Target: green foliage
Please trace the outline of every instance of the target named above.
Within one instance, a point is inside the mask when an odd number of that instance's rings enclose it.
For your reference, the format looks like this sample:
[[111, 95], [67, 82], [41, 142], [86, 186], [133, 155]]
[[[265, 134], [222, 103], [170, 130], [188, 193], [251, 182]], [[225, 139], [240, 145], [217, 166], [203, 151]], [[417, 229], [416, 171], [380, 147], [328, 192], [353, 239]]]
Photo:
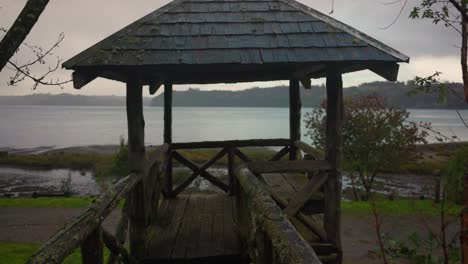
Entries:
[[[29, 244], [7, 243], [0, 243], [0, 264], [22, 264], [26, 262], [29, 258], [41, 245], [39, 244]], [[66, 264], [77, 264], [81, 263], [81, 254], [78, 248], [77, 250], [65, 259], [63, 263]], [[106, 261], [109, 256], [109, 252], [106, 247], [104, 250], [104, 257]]]
[[89, 206], [93, 202], [94, 198], [47, 198], [0, 198], [0, 208], [84, 208]]
[[461, 149], [456, 153], [455, 157], [448, 162], [447, 167], [443, 171], [443, 182], [446, 198], [450, 202], [461, 204], [463, 203], [464, 182], [464, 178], [466, 171], [466, 167], [468, 163], [468, 148], [466, 147]]
[[128, 146], [125, 142], [125, 140], [121, 135], [120, 139], [119, 150], [115, 156], [114, 158], [113, 165], [111, 171], [112, 174], [116, 176], [125, 176], [129, 174], [128, 163]]
[[[411, 261], [411, 263], [420, 264], [433, 264], [444, 263], [443, 256], [440, 256], [440, 253], [436, 253], [440, 250], [441, 245], [440, 241], [433, 233], [429, 233], [423, 236], [415, 232], [408, 236], [408, 242], [405, 242], [385, 237], [386, 241], [389, 245], [386, 249], [387, 253], [394, 259], [406, 259]], [[448, 247], [448, 263], [453, 264], [461, 262], [461, 250], [454, 240]]]
[[[412, 215], [436, 216], [440, 216], [441, 205], [428, 200], [396, 200], [392, 201], [386, 200], [378, 200], [374, 202], [379, 212], [386, 215], [393, 215], [397, 216]], [[371, 213], [371, 203], [366, 201], [343, 201], [341, 205], [344, 213], [369, 214]], [[447, 209], [447, 214], [452, 216], [456, 216], [460, 214], [463, 207], [455, 205]]]
[[[408, 121], [409, 114], [406, 110], [388, 106], [384, 98], [375, 94], [351, 97], [346, 98], [344, 102], [345, 106], [344, 121], [342, 134], [344, 143], [343, 152], [345, 169], [350, 172], [357, 172], [360, 181], [369, 196], [376, 176], [384, 168], [396, 166], [403, 163], [410, 158], [410, 154], [415, 147], [415, 143], [425, 143], [426, 131], [418, 129], [422, 126], [431, 127], [426, 123], [417, 123]], [[325, 145], [326, 115], [326, 101], [319, 106], [313, 109], [311, 113], [307, 113], [305, 120], [308, 135], [316, 147], [323, 150]]]
[[110, 175], [110, 171], [113, 165], [113, 155], [108, 155], [89, 153], [84, 154], [82, 153], [73, 153], [56, 152], [52, 153], [48, 153], [36, 155], [12, 155], [0, 157], [0, 165], [16, 166], [20, 167], [39, 168], [48, 169], [65, 168], [81, 170], [82, 169], [93, 169], [98, 177]]

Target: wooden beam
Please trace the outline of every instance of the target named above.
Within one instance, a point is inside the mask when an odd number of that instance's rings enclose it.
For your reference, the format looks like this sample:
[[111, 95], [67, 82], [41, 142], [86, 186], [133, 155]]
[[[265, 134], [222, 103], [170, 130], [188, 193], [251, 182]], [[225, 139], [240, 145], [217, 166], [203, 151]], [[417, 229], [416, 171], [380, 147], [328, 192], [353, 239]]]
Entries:
[[341, 171], [343, 141], [342, 132], [344, 111], [343, 100], [343, 85], [341, 73], [337, 69], [331, 68], [327, 70], [327, 81], [326, 79], [327, 91], [326, 144], [326, 159], [330, 164], [332, 168], [329, 173], [328, 179], [324, 186], [325, 203], [324, 222], [328, 240], [336, 245], [340, 254], [337, 263], [342, 263], [341, 221], [341, 182], [342, 178]]
[[270, 159], [270, 161], [276, 161], [280, 160], [289, 153], [290, 153], [290, 151], [289, 146], [287, 146], [283, 148]]
[[[102, 237], [105, 244], [112, 254], [117, 255], [121, 255], [122, 257], [122, 262], [126, 264], [137, 264], [138, 262], [136, 259], [129, 254], [124, 246], [119, 241], [119, 240], [106, 230], [102, 228]], [[82, 262], [85, 263], [87, 262]]]
[[[170, 144], [171, 148], [170, 152], [172, 152], [172, 87], [172, 83], [166, 82], [164, 85], [164, 143]], [[172, 177], [173, 167], [171, 154], [167, 163], [165, 179], [164, 186], [165, 184], [165, 194], [169, 197], [173, 197], [172, 191], [173, 187]]]
[[297, 141], [293, 143], [297, 148], [301, 150], [306, 154], [310, 155], [312, 157], [316, 160], [320, 160], [324, 159], [323, 154], [319, 152], [319, 151], [308, 144], [304, 142], [300, 141]]
[[252, 147], [265, 147], [282, 146], [286, 146], [291, 145], [290, 139], [252, 139], [250, 140], [241, 140], [219, 141], [193, 142], [181, 143], [173, 143], [172, 146], [173, 149], [193, 149], [214, 148], [229, 148]]
[[[299, 83], [298, 79], [291, 79], [290, 82], [289, 92], [290, 112], [290, 135], [291, 145], [296, 141], [301, 140], [301, 101]], [[298, 160], [298, 150], [295, 146], [291, 146], [290, 152], [290, 160]]]
[[73, 85], [75, 89], [80, 89], [89, 83], [97, 78], [99, 76], [95, 73], [90, 73], [82, 71], [75, 71], [72, 73]]
[[399, 70], [399, 64], [395, 63], [386, 63], [384, 64], [372, 64], [369, 66], [369, 70], [386, 79], [386, 80], [394, 82], [397, 81]]
[[[138, 76], [133, 74], [128, 78], [127, 87], [127, 95], [126, 99], [127, 103], [128, 142], [129, 168], [130, 172], [138, 174], [143, 174], [145, 157], [144, 132], [145, 123], [143, 113], [143, 103], [142, 92], [143, 86]], [[144, 243], [143, 239], [146, 227], [145, 210], [148, 210], [148, 201], [145, 201], [144, 185], [140, 182], [131, 193], [129, 196], [130, 201], [129, 206], [129, 214], [130, 230], [129, 234], [130, 240], [130, 248], [131, 254], [138, 259], [144, 255]]]
[[307, 202], [311, 197], [313, 195], [320, 189], [325, 182], [328, 176], [326, 172], [322, 172], [317, 175], [312, 177], [309, 181], [296, 195], [289, 203], [285, 210], [286, 214], [290, 217], [295, 216]]
[[284, 160], [278, 161], [256, 161], [248, 163], [247, 165], [250, 170], [255, 173], [293, 173], [310, 172], [314, 172], [323, 170], [327, 170], [331, 168], [329, 162], [322, 160], [298, 160], [294, 161]]
[[303, 78], [301, 78], [300, 81], [302, 85], [305, 89], [310, 90], [312, 86], [311, 79], [307, 77]]
[[149, 91], [150, 95], [154, 95], [159, 89], [163, 84], [164, 83], [160, 80], [156, 80], [149, 83]]

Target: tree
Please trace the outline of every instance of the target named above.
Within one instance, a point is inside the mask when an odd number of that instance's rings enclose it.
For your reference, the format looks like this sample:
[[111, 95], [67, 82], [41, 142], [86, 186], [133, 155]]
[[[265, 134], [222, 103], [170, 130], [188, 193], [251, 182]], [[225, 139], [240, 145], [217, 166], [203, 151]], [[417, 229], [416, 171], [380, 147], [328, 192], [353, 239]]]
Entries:
[[[393, 166], [397, 163], [404, 162], [410, 154], [416, 143], [424, 143], [427, 132], [419, 128], [422, 126], [427, 127], [431, 125], [424, 123], [417, 123], [408, 121], [409, 114], [406, 110], [388, 106], [384, 98], [375, 94], [351, 97], [345, 100], [345, 110], [343, 130], [344, 147], [343, 145], [344, 167], [350, 174], [353, 186], [355, 184], [354, 177], [356, 172], [358, 180], [366, 192], [366, 198], [370, 198], [376, 176], [383, 168]], [[306, 114], [305, 122], [308, 130], [307, 135], [311, 137], [314, 145], [320, 149], [324, 149], [325, 143], [325, 123], [324, 118], [326, 106], [326, 100], [318, 107]], [[355, 198], [358, 198], [355, 191]]]
[[[44, 73], [37, 75], [32, 74], [30, 68], [35, 65], [46, 64], [45, 58], [53, 54], [54, 49], [58, 48], [64, 37], [64, 33], [60, 34], [56, 42], [48, 50], [41, 47], [27, 44], [24, 41], [29, 34], [48, 4], [50, 0], [28, 0], [22, 11], [18, 16], [11, 28], [8, 31], [0, 26], [0, 32], [6, 33], [0, 41], [0, 72], [9, 64], [11, 70], [14, 72], [7, 84], [13, 86], [27, 79], [33, 80], [33, 89], [40, 85], [57, 86], [62, 86], [70, 81], [51, 80], [48, 76], [59, 68], [62, 60], [58, 57], [56, 63], [48, 67]], [[25, 47], [31, 50], [36, 57], [20, 65], [17, 61], [11, 59], [21, 46]]]

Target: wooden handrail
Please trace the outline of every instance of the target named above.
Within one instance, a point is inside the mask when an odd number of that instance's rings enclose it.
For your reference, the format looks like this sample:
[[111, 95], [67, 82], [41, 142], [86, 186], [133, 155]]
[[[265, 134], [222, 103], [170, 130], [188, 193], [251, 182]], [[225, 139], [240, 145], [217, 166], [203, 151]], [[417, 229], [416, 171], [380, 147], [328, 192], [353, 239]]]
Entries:
[[[104, 193], [91, 205], [81, 214], [75, 218], [55, 234], [40, 248], [33, 255], [27, 262], [29, 264], [39, 264], [60, 263], [86, 240], [95, 230], [99, 228], [106, 217], [115, 209], [122, 199], [124, 199], [144, 177], [143, 173], [137, 174], [133, 173], [121, 179], [111, 187], [108, 191]], [[144, 173], [148, 173], [151, 169], [167, 151], [169, 146], [165, 143], [153, 153], [147, 161]]]
[[174, 143], [170, 146], [175, 150], [182, 149], [194, 149], [217, 148], [228, 148], [251, 147], [267, 147], [284, 146], [291, 145], [291, 139], [253, 139], [251, 140], [242, 140], [220, 141], [214, 141], [196, 142], [178, 143]]
[[248, 163], [248, 168], [254, 173], [291, 173], [312, 172], [328, 170], [331, 168], [329, 162], [322, 160], [304, 160], [290, 161], [282, 160], [280, 161], [256, 161]]
[[77, 248], [81, 245], [86, 238], [97, 228], [98, 228], [106, 217], [116, 208], [119, 203], [138, 183], [142, 179], [142, 175], [130, 174], [119, 181], [86, 210], [54, 235], [35, 253], [27, 263], [32, 264], [37, 264], [60, 263]]
[[296, 147], [305, 153], [313, 157], [314, 159], [319, 160], [323, 160], [324, 158], [324, 157], [323, 153], [322, 153], [308, 144], [302, 141], [297, 141], [293, 143]]
[[243, 166], [239, 166], [235, 172], [240, 188], [245, 195], [245, 201], [248, 203], [249, 213], [253, 215], [247, 219], [253, 219], [262, 223], [253, 223], [259, 230], [254, 230], [254, 232], [260, 232], [265, 234], [269, 241], [271, 248], [275, 251], [277, 256], [281, 256], [284, 261], [279, 263], [300, 263], [317, 264], [322, 263], [313, 249], [302, 237], [275, 202], [259, 180], [252, 176], [250, 172]]

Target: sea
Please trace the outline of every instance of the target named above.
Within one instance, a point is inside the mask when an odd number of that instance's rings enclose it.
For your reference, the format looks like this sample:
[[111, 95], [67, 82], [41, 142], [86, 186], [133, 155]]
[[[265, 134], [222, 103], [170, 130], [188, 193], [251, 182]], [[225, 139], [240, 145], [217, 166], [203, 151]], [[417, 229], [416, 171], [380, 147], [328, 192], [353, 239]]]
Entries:
[[[126, 115], [125, 107], [56, 106], [5, 106], [0, 106], [0, 148], [36, 148], [40, 147], [61, 148], [76, 146], [101, 145], [113, 145], [118, 144], [121, 137], [127, 138]], [[173, 112], [173, 142], [186, 142], [245, 139], [289, 138], [289, 108], [225, 108], [203, 107], [174, 107]], [[457, 113], [453, 110], [410, 109], [410, 120], [428, 122], [432, 124], [433, 130], [437, 131], [448, 137], [457, 137], [456, 141], [468, 141], [468, 130], [461, 121]], [[145, 125], [145, 140], [147, 145], [157, 145], [163, 143], [163, 107], [144, 107]], [[302, 127], [303, 141], [309, 141], [305, 134], [306, 130], [304, 123]], [[461, 115], [468, 120], [468, 110], [462, 110]], [[312, 108], [302, 108], [302, 113], [311, 112]], [[437, 142], [435, 136], [429, 136], [429, 142]]]

